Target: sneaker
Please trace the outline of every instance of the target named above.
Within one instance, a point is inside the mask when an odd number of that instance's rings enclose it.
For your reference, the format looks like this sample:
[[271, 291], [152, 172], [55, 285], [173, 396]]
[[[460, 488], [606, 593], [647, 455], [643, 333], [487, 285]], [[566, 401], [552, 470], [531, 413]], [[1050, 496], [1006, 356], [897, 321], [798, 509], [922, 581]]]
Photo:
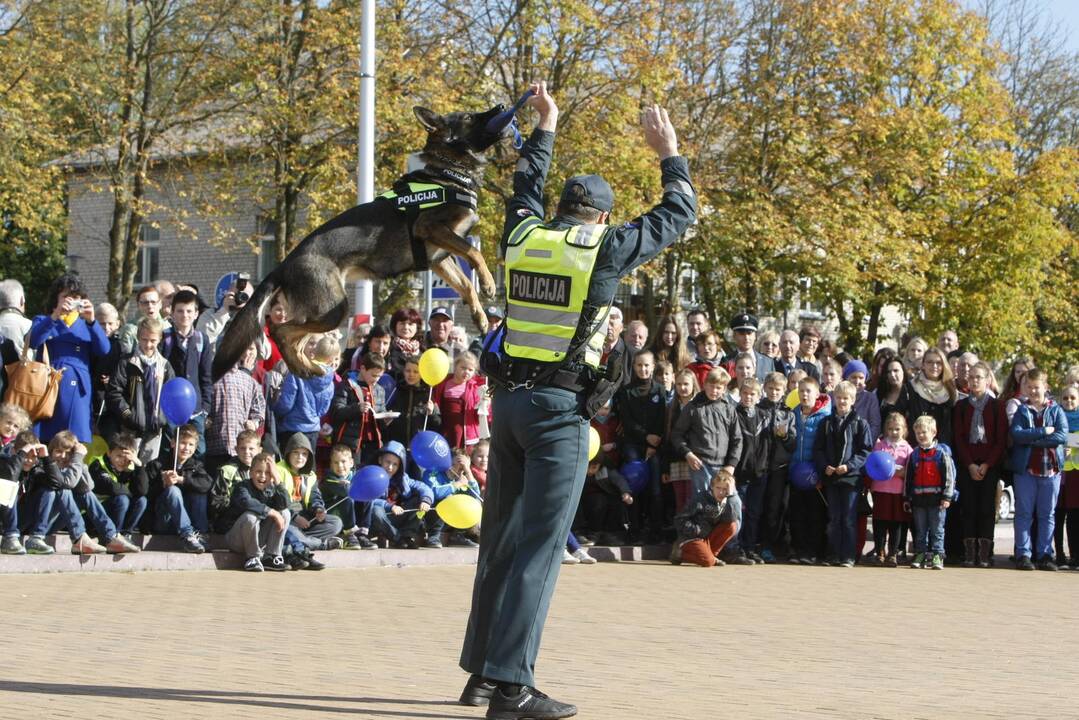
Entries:
[[767, 564], [773, 564], [777, 562], [777, 560], [773, 552], [769, 549], [764, 549], [760, 554], [762, 561]]
[[1038, 569], [1045, 571], [1056, 571], [1059, 569], [1058, 565], [1054, 562], [1052, 558], [1046, 555], [1038, 564]]
[[417, 537], [412, 535], [408, 535], [400, 539], [398, 543], [399, 547], [406, 549], [414, 550], [419, 548], [419, 543]]
[[728, 563], [734, 565], [746, 565], [751, 566], [756, 564], [753, 560], [746, 555], [739, 552], [738, 554], [734, 555], [727, 560]]
[[571, 717], [577, 714], [577, 707], [556, 701], [534, 688], [521, 685], [519, 692], [508, 696], [503, 688], [499, 688], [492, 694], [486, 716], [487, 720], [521, 720], [530, 719], [555, 720]]
[[921, 569], [924, 567], [924, 563], [925, 553], [919, 552], [914, 555], [910, 565], [911, 569]]
[[898, 566], [897, 558], [893, 554], [885, 557], [883, 564], [885, 567], [894, 568]]
[[478, 547], [479, 544], [470, 538], [462, 532], [456, 532], [449, 535], [448, 542], [447, 544], [451, 546], [470, 547]]
[[868, 553], [863, 558], [863, 564], [874, 566], [882, 566], [884, 563], [884, 554], [878, 554]]
[[939, 553], [935, 553], [932, 557], [931, 565], [931, 569], [936, 570], [944, 570], [944, 562], [943, 558]]
[[28, 553], [21, 541], [19, 536], [12, 535], [10, 536], [5, 536], [0, 544], [0, 553], [11, 555], [24, 555]]
[[72, 543], [71, 550], [71, 554], [76, 555], [98, 554], [105, 553], [105, 547], [101, 545], [91, 538], [85, 531], [77, 540]]
[[195, 534], [182, 536], [181, 540], [182, 550], [185, 552], [195, 554], [200, 554], [205, 552], [206, 548]]
[[264, 568], [262, 563], [259, 557], [251, 557], [246, 560], [242, 570], [249, 572], [263, 572]]
[[564, 549], [564, 552], [562, 560], [562, 564], [571, 565], [579, 564], [580, 560], [568, 551], [568, 549]]
[[592, 564], [596, 564], [597, 560], [591, 556], [582, 547], [573, 553], [573, 556], [582, 564], [590, 565]]
[[42, 536], [30, 536], [25, 543], [25, 549], [27, 553], [34, 555], [50, 555], [55, 553], [55, 549], [51, 546], [47, 544]]
[[308, 562], [304, 556], [294, 552], [285, 557], [285, 561], [292, 570], [296, 571], [304, 569], [308, 566]]
[[855, 564], [853, 560], [845, 560], [837, 564], [837, 566], [845, 568], [853, 568]]
[[590, 537], [583, 535], [577, 535], [577, 539], [579, 544], [583, 547], [591, 547], [595, 545], [595, 543]]
[[360, 549], [368, 550], [377, 548], [377, 544], [364, 534], [358, 534], [356, 537]]
[[358, 536], [354, 533], [351, 533], [344, 538], [344, 549], [349, 550], [356, 550], [361, 549], [361, 547]]
[[745, 555], [750, 559], [756, 564], [764, 564], [765, 562], [761, 554], [756, 553], [751, 551]]
[[802, 558], [802, 564], [812, 566], [817, 565], [817, 560], [816, 556], [806, 557]]
[[106, 545], [106, 551], [111, 554], [137, 553], [141, 551], [141, 548], [126, 540], [123, 536], [118, 534], [110, 541]]
[[473, 674], [469, 678], [465, 686], [459, 699], [459, 704], [474, 707], [488, 705], [492, 696], [497, 688], [497, 684], [493, 681], [486, 679], [479, 675]]
[[717, 567], [723, 567], [727, 565], [726, 561], [725, 561], [717, 556], [715, 559], [715, 563], [714, 566]]
[[320, 561], [316, 559], [310, 551], [306, 551], [302, 556], [306, 564], [304, 569], [316, 571], [325, 569], [326, 565]]
[[[1031, 556], [1021, 556], [1016, 562], [1016, 569], [1026, 571], [1031, 571], [1035, 569], [1035, 567], [1030, 557]], [[26, 545], [29, 551], [29, 541]]]
[[802, 558], [798, 557], [792, 554], [788, 559], [788, 563], [794, 565], [798, 565], [802, 564]]
[[672, 543], [669, 558], [669, 563], [676, 565], [680, 565], [682, 561], [682, 549], [677, 541]]
[[281, 555], [265, 555], [262, 560], [262, 564], [265, 570], [277, 572], [282, 572], [287, 571], [288, 567], [284, 559]]
[[425, 542], [424, 546], [428, 548], [436, 549], [440, 549], [444, 546], [440, 539], [436, 536], [430, 536]]
[[839, 565], [839, 561], [832, 558], [824, 558], [820, 564], [826, 567], [837, 566]]
[[334, 536], [325, 540], [323, 549], [328, 551], [331, 550], [341, 549], [344, 545], [344, 541], [342, 538]]

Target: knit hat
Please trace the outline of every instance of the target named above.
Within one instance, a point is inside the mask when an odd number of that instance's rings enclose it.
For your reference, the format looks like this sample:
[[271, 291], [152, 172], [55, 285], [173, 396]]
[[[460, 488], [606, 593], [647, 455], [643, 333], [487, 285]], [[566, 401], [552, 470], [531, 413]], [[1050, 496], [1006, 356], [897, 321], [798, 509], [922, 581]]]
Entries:
[[861, 372], [864, 376], [868, 377], [868, 369], [866, 364], [860, 360], [856, 359], [851, 359], [844, 367], [842, 373], [842, 377], [845, 381], [852, 374]]

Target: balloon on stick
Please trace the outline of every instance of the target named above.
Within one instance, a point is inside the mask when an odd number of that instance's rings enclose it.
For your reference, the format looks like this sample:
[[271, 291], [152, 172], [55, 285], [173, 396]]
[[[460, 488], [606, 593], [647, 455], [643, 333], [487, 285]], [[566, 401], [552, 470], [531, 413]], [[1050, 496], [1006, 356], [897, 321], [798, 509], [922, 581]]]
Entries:
[[647, 462], [643, 460], [633, 460], [622, 465], [621, 472], [625, 478], [630, 489], [633, 494], [641, 492], [647, 485], [649, 478], [649, 471]]
[[387, 493], [390, 480], [389, 476], [383, 468], [377, 465], [369, 465], [361, 468], [354, 473], [351, 479], [348, 494], [351, 499], [358, 502], [369, 502], [383, 496]]
[[160, 392], [160, 407], [162, 412], [173, 425], [181, 425], [187, 423], [193, 415], [198, 404], [198, 397], [194, 387], [191, 382], [184, 378], [176, 377], [165, 383]]
[[892, 478], [895, 472], [895, 458], [890, 454], [881, 450], [877, 450], [870, 453], [866, 460], [865, 466], [866, 474], [874, 481], [879, 482], [883, 482]]
[[790, 480], [793, 487], [802, 490], [806, 490], [814, 488], [818, 482], [818, 478], [814, 464], [810, 462], [800, 462], [792, 465], [790, 469]]
[[456, 493], [442, 500], [435, 508], [440, 518], [451, 527], [462, 530], [470, 528], [479, 523], [482, 515], [482, 504], [474, 496], [463, 493]]
[[419, 370], [422, 380], [432, 388], [442, 382], [449, 373], [450, 363], [448, 355], [442, 350], [438, 348], [430, 348], [421, 354], [419, 362]]
[[410, 444], [410, 448], [413, 459], [419, 467], [425, 470], [436, 470], [445, 471], [451, 467], [452, 459], [449, 446], [444, 437], [434, 431], [421, 431], [415, 435]]

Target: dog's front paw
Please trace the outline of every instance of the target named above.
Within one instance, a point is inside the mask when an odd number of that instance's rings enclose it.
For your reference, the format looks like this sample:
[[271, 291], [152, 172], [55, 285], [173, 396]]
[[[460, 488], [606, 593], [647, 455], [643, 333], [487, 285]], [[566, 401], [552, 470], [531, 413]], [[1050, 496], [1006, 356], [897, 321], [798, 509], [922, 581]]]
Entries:
[[490, 301], [496, 299], [497, 290], [493, 279], [489, 282], [484, 278], [481, 282], [480, 292], [485, 300]]
[[485, 312], [479, 311], [472, 311], [472, 317], [473, 321], [479, 330], [480, 334], [482, 335], [486, 334], [489, 328], [489, 324]]

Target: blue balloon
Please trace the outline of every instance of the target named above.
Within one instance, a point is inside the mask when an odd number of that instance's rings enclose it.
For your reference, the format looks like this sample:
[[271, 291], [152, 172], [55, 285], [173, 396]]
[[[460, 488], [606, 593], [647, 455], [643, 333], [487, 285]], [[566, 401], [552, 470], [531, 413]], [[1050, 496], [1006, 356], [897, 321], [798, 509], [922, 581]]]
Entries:
[[388, 490], [390, 478], [383, 468], [378, 465], [369, 465], [361, 468], [354, 473], [351, 479], [348, 494], [352, 500], [360, 502], [368, 502], [384, 496]]
[[175, 425], [181, 425], [188, 422], [198, 406], [199, 399], [194, 387], [191, 382], [184, 378], [177, 377], [170, 380], [162, 387], [160, 394], [160, 404], [161, 410], [169, 421]]
[[871, 452], [867, 458], [865, 465], [866, 474], [873, 480], [879, 482], [883, 482], [892, 478], [894, 474], [896, 465], [894, 457], [890, 454], [881, 450]]
[[452, 459], [448, 443], [442, 435], [432, 431], [421, 431], [415, 435], [410, 444], [410, 448], [413, 459], [419, 467], [425, 470], [436, 470], [445, 471], [451, 467]]
[[810, 462], [801, 462], [793, 464], [790, 468], [790, 481], [793, 487], [803, 490], [811, 489], [815, 487], [818, 481], [817, 473], [814, 464]]
[[631, 492], [635, 494], [644, 490], [648, 483], [650, 474], [647, 461], [643, 460], [634, 460], [623, 464], [621, 471], [626, 480]]

